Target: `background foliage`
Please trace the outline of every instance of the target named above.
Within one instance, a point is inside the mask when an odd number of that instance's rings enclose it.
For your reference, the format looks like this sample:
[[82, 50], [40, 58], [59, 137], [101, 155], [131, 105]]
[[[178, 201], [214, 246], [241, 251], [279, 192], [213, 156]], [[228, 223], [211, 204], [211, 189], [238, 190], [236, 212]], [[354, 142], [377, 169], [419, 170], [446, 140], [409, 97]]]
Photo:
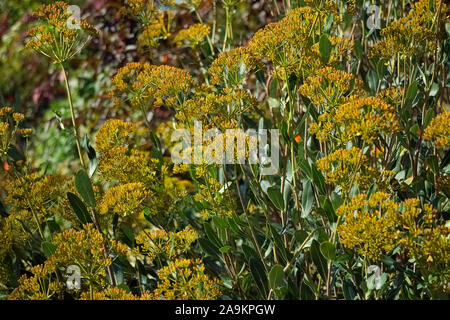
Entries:
[[[450, 128], [449, 97], [449, 7], [441, 0], [405, 1], [289, 1], [164, 1], [114, 0], [70, 1], [79, 6], [86, 24], [79, 37], [91, 25], [98, 30], [72, 59], [48, 58], [35, 52], [42, 50], [46, 31], [64, 35], [65, 46], [74, 41], [64, 22], [69, 18], [53, 1], [4, 1], [0, 4], [0, 107], [0, 221], [0, 295], [5, 299], [443, 299], [448, 297], [450, 272], [449, 195]], [[174, 165], [169, 158], [173, 147], [169, 134], [176, 128], [192, 129], [193, 120], [202, 120], [206, 128], [263, 128], [280, 130], [280, 170], [276, 176], [262, 176], [257, 165]], [[82, 270], [82, 290], [71, 290], [66, 284], [68, 266], [77, 264]], [[371, 27], [371, 4], [380, 8], [380, 29]], [[44, 4], [52, 4], [49, 10], [57, 16], [56, 22], [44, 12], [39, 18], [31, 14]], [[31, 29], [43, 22], [45, 29]], [[42, 42], [31, 43], [34, 36]]]

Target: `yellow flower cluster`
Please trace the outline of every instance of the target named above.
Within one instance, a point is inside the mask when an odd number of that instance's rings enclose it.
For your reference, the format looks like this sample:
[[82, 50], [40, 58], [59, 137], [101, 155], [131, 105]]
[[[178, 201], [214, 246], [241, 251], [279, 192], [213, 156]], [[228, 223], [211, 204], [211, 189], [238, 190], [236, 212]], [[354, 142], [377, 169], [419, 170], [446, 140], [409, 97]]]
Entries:
[[397, 218], [397, 212], [399, 205], [390, 199], [388, 194], [383, 192], [377, 192], [368, 199], [366, 195], [358, 195], [353, 198], [351, 202], [338, 208], [337, 214], [342, 216], [343, 222], [338, 226], [338, 230], [341, 242], [345, 247], [352, 249], [356, 249], [359, 254], [374, 260], [379, 260], [383, 254], [392, 251], [398, 243], [400, 233], [397, 229], [399, 222]]
[[167, 232], [161, 229], [156, 229], [148, 231], [144, 230], [136, 237], [136, 243], [140, 246], [138, 251], [144, 254], [152, 261], [156, 258], [168, 260], [174, 259], [187, 251], [192, 243], [197, 239], [197, 232], [189, 226], [180, 232]]
[[169, 215], [177, 210], [177, 203], [187, 195], [187, 191], [190, 191], [192, 188], [192, 184], [188, 181], [175, 178], [165, 175], [163, 185], [158, 189], [160, 190], [155, 190], [155, 193], [153, 197], [151, 197], [149, 205], [146, 209], [148, 213], [152, 216], [157, 216], [165, 218]]
[[45, 262], [48, 267], [62, 265], [66, 266], [73, 265], [78, 265], [82, 272], [82, 276], [87, 278], [94, 282], [100, 280], [100, 275], [105, 275], [105, 268], [113, 262], [109, 256], [106, 260], [103, 252], [104, 240], [103, 236], [95, 228], [93, 224], [85, 224], [82, 230], [78, 231], [74, 229], [66, 230], [54, 236], [53, 243], [56, 247], [55, 253]]
[[424, 140], [433, 140], [434, 146], [438, 149], [444, 149], [450, 146], [450, 111], [444, 111], [435, 117], [427, 127], [424, 132]]
[[360, 136], [367, 143], [371, 143], [379, 134], [391, 134], [399, 129], [399, 125], [397, 119], [394, 108], [376, 98], [370, 97], [366, 98], [361, 98], [353, 100], [339, 107], [336, 111], [334, 118], [338, 125], [345, 128], [345, 135], [347, 140], [351, 140], [352, 137]]
[[127, 0], [126, 5], [119, 11], [123, 14], [131, 16], [139, 21], [141, 25], [145, 27], [151, 24], [158, 15], [159, 11], [155, 5], [154, 0]]
[[[71, 265], [76, 265], [80, 267], [82, 279], [88, 280], [90, 286], [95, 286], [101, 288], [107, 286], [104, 280], [105, 274], [105, 268], [113, 262], [110, 257], [105, 257], [103, 252], [104, 244], [103, 236], [98, 232], [92, 224], [87, 225], [83, 225], [83, 229], [78, 231], [74, 229], [65, 230], [54, 237], [53, 242], [56, 248], [54, 253], [46, 260], [44, 264], [31, 267], [32, 277], [23, 276], [19, 281], [19, 285], [11, 294], [8, 299], [49, 299], [54, 295], [62, 290], [62, 284], [58, 281], [54, 281], [51, 275], [63, 267], [67, 267]], [[111, 242], [112, 248], [119, 254], [124, 254], [127, 250], [121, 243]]]
[[357, 90], [361, 91], [361, 83], [355, 79], [354, 75], [340, 70], [337, 70], [331, 67], [325, 67], [317, 71], [315, 75], [307, 78], [304, 84], [299, 87], [299, 93], [304, 96], [309, 98], [313, 104], [323, 107], [323, 111], [327, 112], [335, 107], [342, 102], [343, 97], [347, 97], [353, 93], [353, 90]]
[[154, 48], [158, 46], [159, 42], [166, 39], [171, 35], [170, 31], [171, 13], [172, 12], [168, 11], [168, 23], [166, 27], [165, 22], [165, 12], [160, 12], [156, 18], [149, 24], [145, 26], [143, 31], [141, 35], [139, 36], [138, 41], [141, 46], [146, 46], [150, 48]]
[[[24, 224], [26, 227], [26, 223], [22, 224], [22, 220], [18, 220], [22, 217], [12, 213], [12, 214], [5, 218], [0, 218], [0, 262], [2, 262], [3, 269], [2, 270], [4, 276], [11, 271], [9, 267], [7, 267], [8, 263], [4, 262], [8, 256], [12, 253], [13, 255], [15, 250], [21, 250], [29, 244], [30, 239], [30, 235], [24, 231]], [[3, 278], [0, 277], [0, 284], [6, 285], [6, 284], [10, 279], [9, 277]]]
[[97, 30], [93, 27], [84, 19], [77, 19], [73, 18], [67, 3], [59, 1], [52, 4], [42, 6], [33, 14], [44, 23], [29, 30], [28, 35], [30, 39], [27, 43], [27, 47], [32, 49], [48, 57], [56, 63], [61, 63], [67, 61], [75, 55], [84, 47], [91, 36], [97, 34]]
[[378, 98], [384, 101], [390, 105], [395, 106], [401, 103], [404, 95], [404, 88], [398, 88], [392, 87], [381, 91], [377, 94], [377, 98]]
[[129, 100], [132, 106], [147, 110], [152, 107], [160, 106], [163, 104], [169, 107], [175, 107], [180, 105], [180, 95], [185, 95], [189, 93], [194, 80], [187, 71], [166, 65], [157, 66], [146, 63], [137, 63], [133, 62], [119, 69], [112, 82], [116, 88], [115, 96], [119, 99], [125, 96], [126, 100]]
[[[350, 64], [352, 57], [352, 52], [354, 44], [353, 41], [333, 36], [329, 36], [328, 39], [331, 44], [330, 56], [327, 62], [320, 59], [313, 59], [309, 60], [310, 63], [308, 73], [314, 74], [314, 71], [327, 66], [341, 66], [343, 61], [348, 61]], [[320, 57], [320, 51], [319, 44], [317, 41], [312, 47], [312, 52], [316, 57]]]
[[347, 191], [352, 187], [351, 183], [354, 182], [359, 183], [362, 177], [363, 173], [361, 169], [367, 162], [367, 157], [363, 154], [361, 149], [354, 147], [350, 149], [340, 149], [325, 157], [318, 160], [317, 163], [318, 169], [326, 173], [326, 182], [331, 185], [335, 185], [341, 188], [341, 190]]
[[145, 292], [139, 297], [138, 297], [127, 291], [121, 288], [114, 287], [116, 288], [108, 288], [104, 290], [100, 291], [94, 291], [91, 296], [91, 292], [83, 292], [81, 295], [81, 300], [150, 300], [151, 297], [149, 293]]
[[220, 53], [210, 66], [208, 72], [211, 77], [211, 82], [214, 84], [222, 83], [226, 86], [237, 87], [243, 84], [248, 72], [249, 71], [259, 66], [258, 60], [256, 58], [251, 52], [248, 47], [240, 47], [232, 50]]
[[158, 272], [159, 279], [158, 286], [152, 294], [153, 299], [158, 300], [212, 300], [216, 299], [221, 295], [220, 288], [220, 281], [214, 278], [212, 280], [208, 275], [204, 273], [205, 268], [204, 267], [200, 260], [177, 259], [173, 261], [166, 267], [161, 268]]
[[0, 107], [0, 159], [6, 158], [10, 145], [14, 142], [16, 134], [19, 132], [23, 137], [27, 137], [32, 133], [31, 129], [19, 129], [19, 124], [25, 120], [25, 116], [20, 113], [13, 113], [12, 108], [8, 107]]
[[374, 260], [379, 260], [383, 254], [388, 253], [398, 246], [405, 249], [406, 256], [414, 259], [418, 266], [426, 274], [430, 272], [440, 275], [441, 279], [440, 283], [444, 291], [448, 291], [447, 285], [450, 281], [450, 274], [448, 274], [450, 249], [450, 231], [448, 227], [441, 225], [437, 225], [438, 221], [435, 217], [435, 212], [430, 204], [424, 204], [422, 209], [420, 199], [408, 199], [401, 203], [395, 203], [386, 192], [378, 192], [368, 197], [362, 194], [354, 197], [351, 202], [338, 208], [337, 214], [342, 216], [343, 222], [338, 228], [339, 235], [342, 243], [345, 247], [357, 250], [359, 254]]
[[123, 184], [113, 187], [109, 188], [103, 197], [100, 206], [100, 213], [103, 214], [112, 213], [116, 213], [123, 217], [129, 216], [139, 212], [142, 203], [149, 195], [149, 190], [148, 192], [143, 184], [138, 182], [139, 183], [131, 183]]
[[401, 245], [407, 249], [408, 256], [412, 256], [422, 268], [439, 273], [443, 274], [447, 285], [450, 281], [449, 266], [450, 262], [448, 258], [450, 254], [450, 229], [442, 225], [436, 225], [436, 221], [435, 212], [430, 204], [425, 204], [422, 210], [420, 208], [420, 201], [417, 199], [408, 199], [402, 205], [402, 210], [399, 216], [399, 221], [404, 230], [404, 235], [400, 242]]
[[101, 178], [106, 181], [115, 181], [121, 184], [135, 182], [141, 182], [147, 186], [153, 182], [156, 174], [156, 168], [158, 160], [151, 159], [149, 152], [131, 149], [127, 146], [122, 146], [111, 149], [103, 154], [100, 159], [98, 167]]
[[205, 220], [214, 215], [225, 216], [230, 216], [236, 208], [235, 195], [231, 194], [230, 189], [223, 190], [223, 185], [215, 179], [206, 177], [206, 173], [207, 171], [206, 166], [198, 166], [196, 169], [196, 176], [204, 178], [205, 182], [199, 186], [199, 191], [195, 194], [194, 199], [202, 205], [201, 218]]
[[245, 112], [249, 113], [260, 107], [259, 102], [250, 94], [244, 90], [227, 88], [223, 90], [223, 94], [208, 93], [204, 95], [198, 94], [184, 103], [176, 116], [177, 120], [186, 122], [192, 124], [195, 120], [202, 123], [202, 130], [205, 131], [212, 128], [216, 128], [224, 132], [227, 129], [237, 129], [237, 118]]
[[288, 75], [293, 72], [299, 75], [303, 75], [307, 66], [317, 64], [318, 55], [310, 48], [314, 44], [313, 39], [317, 39], [320, 35], [320, 30], [329, 14], [333, 14], [335, 22], [339, 20], [339, 16], [336, 8], [332, 1], [327, 1], [324, 5], [316, 10], [308, 6], [295, 9], [287, 13], [286, 17], [278, 22], [269, 24], [256, 32], [249, 44], [250, 50], [258, 57], [273, 63], [275, 70], [275, 76], [285, 80], [287, 70]]
[[112, 119], [105, 122], [99, 130], [96, 136], [96, 147], [99, 152], [106, 152], [114, 148], [124, 146], [129, 140], [130, 135], [136, 131], [136, 124], [124, 122], [116, 119]]
[[59, 283], [50, 279], [50, 273], [54, 270], [49, 270], [48, 266], [44, 265], [38, 265], [30, 269], [30, 271], [34, 275], [30, 277], [25, 274], [18, 280], [18, 285], [8, 297], [7, 296], [8, 300], [49, 300], [57, 294], [62, 292], [62, 285]]
[[210, 26], [203, 24], [195, 24], [186, 29], [179, 31], [174, 40], [178, 46], [182, 46], [183, 42], [187, 42], [188, 46], [194, 49], [202, 42], [204, 38], [208, 36], [210, 31]]
[[371, 144], [380, 135], [390, 135], [399, 130], [399, 125], [394, 108], [378, 98], [372, 97], [361, 97], [363, 98], [352, 97], [345, 103], [340, 105], [328, 113], [324, 113], [318, 117], [319, 121], [311, 125], [309, 130], [312, 134], [316, 134], [318, 139], [325, 141], [331, 138], [336, 139], [340, 145], [359, 137], [366, 143]]
[[435, 29], [437, 25], [436, 21], [436, 17], [438, 13], [438, 8], [442, 5], [440, 15], [445, 16], [448, 10], [447, 6], [439, 0], [433, 1], [421, 0], [416, 2], [412, 5], [412, 9], [406, 17], [397, 20], [381, 31], [382, 36], [386, 39], [376, 43], [372, 49], [371, 54], [382, 57], [390, 58], [399, 54], [404, 58], [424, 53], [433, 53], [436, 49], [436, 33]]
[[62, 217], [69, 221], [77, 221], [70, 207], [67, 199], [66, 192], [71, 189], [73, 183], [70, 177], [58, 175], [48, 175], [42, 176], [36, 173], [29, 174], [31, 175], [20, 176], [16, 179], [10, 182], [7, 187], [8, 195], [6, 201], [11, 205], [11, 214], [26, 224], [32, 230], [38, 228], [37, 223], [41, 224], [44, 221], [49, 217], [54, 216]]

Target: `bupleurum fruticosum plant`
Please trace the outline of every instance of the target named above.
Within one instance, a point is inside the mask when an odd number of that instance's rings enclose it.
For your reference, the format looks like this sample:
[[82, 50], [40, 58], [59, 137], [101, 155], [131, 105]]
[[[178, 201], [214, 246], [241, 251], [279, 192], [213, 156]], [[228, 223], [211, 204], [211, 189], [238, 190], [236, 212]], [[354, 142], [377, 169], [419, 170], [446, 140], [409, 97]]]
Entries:
[[[441, 299], [450, 295], [450, 114], [447, 96], [449, 80], [449, 8], [442, 0], [392, 1], [382, 10], [380, 31], [358, 14], [367, 9], [354, 1], [267, 1], [264, 14], [271, 16], [271, 22], [254, 29], [254, 24], [241, 25], [252, 9], [247, 1], [172, 1], [126, 0], [118, 14], [121, 19], [138, 23], [134, 30], [138, 54], [127, 56], [112, 74], [106, 69], [110, 102], [94, 123], [83, 123], [93, 131], [92, 147], [84, 138], [83, 150], [65, 67], [98, 32], [84, 19], [73, 21], [67, 2], [59, 2], [39, 8], [34, 14], [40, 24], [29, 31], [28, 46], [62, 67], [80, 162], [76, 172], [49, 174], [28, 158], [29, 139], [42, 144], [23, 124], [30, 122], [12, 106], [0, 108], [0, 201], [0, 250], [0, 297], [11, 299], [129, 299]], [[248, 146], [262, 142], [243, 132], [248, 129], [278, 129], [280, 162], [276, 174], [264, 175], [262, 158], [257, 164], [249, 164], [250, 151], [232, 147], [234, 163], [221, 163], [221, 151], [226, 151], [226, 130], [243, 130], [236, 136]], [[205, 137], [202, 146], [190, 146], [188, 159], [193, 160], [198, 149], [204, 156], [191, 163], [173, 164], [171, 156], [178, 148], [171, 136], [178, 128]], [[74, 267], [81, 271], [78, 287], [69, 286], [67, 279]], [[270, 136], [262, 147], [274, 151]], [[120, 118], [103, 120], [105, 114], [117, 114]], [[192, 14], [187, 23], [179, 23], [188, 12]]]

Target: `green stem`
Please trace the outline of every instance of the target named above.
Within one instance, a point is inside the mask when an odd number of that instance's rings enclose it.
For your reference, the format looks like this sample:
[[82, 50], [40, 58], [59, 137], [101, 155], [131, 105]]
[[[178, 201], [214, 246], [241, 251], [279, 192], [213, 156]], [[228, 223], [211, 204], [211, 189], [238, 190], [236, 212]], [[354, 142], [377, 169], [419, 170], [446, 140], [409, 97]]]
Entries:
[[80, 139], [75, 119], [74, 107], [73, 106], [72, 97], [70, 87], [67, 76], [66, 71], [62, 63], [60, 63], [64, 76], [65, 85], [68, 98], [71, 115], [72, 122], [74, 133], [76, 140], [77, 149], [81, 164], [84, 169], [85, 167], [85, 163], [82, 155]]

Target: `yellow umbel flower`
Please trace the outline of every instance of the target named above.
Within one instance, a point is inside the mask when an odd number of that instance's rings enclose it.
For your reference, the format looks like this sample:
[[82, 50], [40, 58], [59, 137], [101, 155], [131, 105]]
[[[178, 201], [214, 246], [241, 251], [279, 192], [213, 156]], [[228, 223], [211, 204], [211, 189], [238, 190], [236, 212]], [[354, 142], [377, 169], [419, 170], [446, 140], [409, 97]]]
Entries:
[[[46, 56], [56, 63], [62, 63], [68, 60], [80, 52], [92, 36], [97, 34], [97, 30], [87, 23], [86, 19], [71, 20], [72, 15], [69, 11], [69, 5], [63, 1], [58, 1], [53, 4], [45, 5], [41, 6], [34, 14], [42, 23], [40, 26], [32, 28], [28, 33], [29, 40], [26, 46]], [[79, 25], [71, 26], [70, 23], [75, 23]]]
[[98, 167], [101, 178], [107, 181], [114, 181], [123, 184], [134, 182], [140, 182], [147, 186], [153, 182], [156, 174], [157, 160], [151, 159], [149, 152], [142, 151], [131, 149], [127, 146], [122, 146], [111, 149], [104, 153], [100, 158]]
[[248, 47], [240, 47], [229, 51], [220, 53], [216, 60], [214, 60], [208, 72], [211, 75], [213, 84], [223, 83], [225, 86], [236, 87], [243, 84], [248, 72], [258, 66], [258, 61], [254, 55], [250, 51]]
[[436, 28], [440, 22], [436, 22], [438, 12], [437, 8], [441, 6], [441, 17], [445, 16], [448, 11], [446, 4], [441, 4], [440, 0], [433, 1], [421, 0], [412, 4], [412, 8], [406, 17], [397, 20], [381, 31], [381, 35], [385, 37], [385, 39], [376, 43], [372, 49], [371, 54], [390, 59], [398, 54], [403, 58], [409, 57], [423, 53], [433, 53], [436, 49]]
[[357, 90], [360, 92], [362, 85], [360, 81], [356, 81], [354, 75], [340, 70], [337, 70], [331, 67], [326, 67], [317, 71], [315, 75], [307, 78], [304, 84], [299, 87], [299, 93], [308, 98], [316, 105], [322, 107], [321, 112], [328, 112], [342, 102], [344, 97], [348, 97]]
[[160, 259], [171, 259], [178, 257], [189, 249], [191, 245], [197, 238], [197, 232], [189, 226], [180, 232], [167, 232], [161, 229], [156, 229], [148, 231], [142, 231], [136, 238], [136, 243], [140, 246], [139, 251], [146, 255], [151, 261], [158, 257]]
[[433, 140], [434, 146], [438, 149], [444, 149], [450, 146], [450, 111], [444, 111], [435, 117], [427, 127], [424, 133], [424, 140]]
[[88, 292], [83, 292], [81, 295], [81, 300], [150, 300], [150, 294], [146, 292], [141, 295], [140, 297], [136, 296], [132, 293], [120, 288], [114, 287], [116, 288], [108, 288], [104, 290], [100, 291], [95, 290], [92, 293]]
[[165, 12], [160, 12], [156, 18], [149, 24], [145, 26], [141, 35], [139, 36], [138, 41], [141, 46], [146, 46], [150, 48], [156, 48], [161, 40], [167, 39], [171, 35], [170, 30], [171, 16], [171, 12], [169, 11], [167, 12], [168, 18], [168, 23], [166, 27], [165, 22]]
[[326, 173], [326, 181], [328, 184], [337, 186], [341, 188], [341, 190], [347, 191], [352, 187], [351, 183], [354, 182], [359, 183], [364, 173], [361, 169], [368, 161], [367, 157], [363, 154], [361, 149], [354, 147], [350, 149], [340, 149], [325, 157], [317, 160], [317, 165], [318, 169]]
[[19, 129], [19, 124], [25, 120], [25, 116], [21, 113], [13, 113], [12, 108], [8, 107], [1, 107], [0, 110], [0, 159], [6, 158], [10, 146], [14, 143], [15, 139], [17, 133], [21, 133], [24, 137], [31, 134], [30, 129]]
[[128, 140], [129, 136], [136, 131], [136, 125], [132, 123], [128, 123], [120, 120], [112, 119], [105, 122], [99, 130], [96, 137], [96, 146], [98, 151], [104, 152], [116, 147], [120, 147], [124, 145]]
[[208, 36], [210, 31], [210, 26], [203, 24], [195, 24], [186, 29], [179, 31], [174, 40], [179, 48], [185, 41], [188, 45], [188, 46], [194, 49], [202, 42], [204, 38]]
[[371, 143], [378, 135], [383, 134], [389, 135], [399, 130], [399, 125], [394, 108], [378, 99], [371, 97], [353, 100], [339, 107], [338, 108], [334, 117], [336, 123], [343, 129], [345, 137], [350, 141], [353, 137], [360, 136], [366, 143]]
[[120, 69], [114, 77], [112, 81], [116, 89], [114, 93], [118, 99], [124, 98], [131, 103], [131, 106], [146, 110], [150, 108], [159, 106], [163, 104], [169, 107], [175, 107], [181, 104], [179, 95], [187, 95], [190, 91], [193, 83], [193, 79], [187, 71], [166, 65], [156, 66], [145, 63], [135, 63], [133, 62]]
[[398, 131], [400, 127], [394, 108], [378, 98], [372, 97], [352, 97], [346, 99], [347, 102], [339, 106], [327, 113], [320, 115], [317, 122], [310, 127], [310, 132], [317, 135], [318, 139], [326, 141], [332, 138], [342, 145], [359, 137], [366, 143], [371, 144], [380, 135], [390, 135]]
[[343, 216], [343, 223], [339, 225], [338, 230], [341, 242], [345, 247], [356, 250], [359, 254], [374, 260], [379, 260], [382, 254], [389, 252], [394, 249], [398, 242], [401, 233], [397, 229], [399, 222], [397, 218], [397, 211], [400, 205], [389, 199], [388, 194], [381, 192], [377, 192], [367, 199], [366, 195], [359, 195], [354, 197], [351, 202], [338, 208], [337, 214]]
[[319, 58], [311, 46], [314, 45], [313, 38], [318, 39], [321, 33], [321, 29], [328, 15], [333, 14], [335, 22], [340, 20], [335, 5], [330, 1], [326, 1], [326, 4], [319, 8], [314, 8], [307, 6], [292, 10], [279, 22], [267, 24], [264, 28], [257, 31], [249, 43], [250, 50], [258, 57], [273, 63], [274, 67], [274, 75], [283, 80], [287, 80], [285, 78], [286, 74], [295, 73], [301, 76], [306, 72], [305, 67], [317, 65]]
[[159, 11], [153, 0], [127, 0], [124, 7], [120, 11], [121, 13], [132, 17], [138, 20], [141, 25], [145, 27], [151, 24], [159, 14]]
[[220, 281], [214, 278], [212, 280], [208, 275], [204, 273], [205, 268], [204, 267], [200, 260], [176, 259], [175, 261], [171, 261], [169, 265], [160, 269], [158, 273], [159, 280], [157, 289], [151, 294], [155, 300], [213, 300], [218, 298], [221, 296], [220, 287]]
[[69, 221], [75, 222], [77, 219], [69, 205], [66, 194], [73, 187], [72, 178], [59, 175], [46, 175], [44, 176], [34, 173], [29, 175], [20, 177], [10, 182], [7, 188], [8, 194], [7, 201], [11, 208], [12, 215], [21, 220], [32, 230], [38, 229], [37, 222], [41, 223], [51, 216], [55, 216], [62, 217]]
[[131, 215], [137, 213], [140, 209], [142, 203], [146, 198], [149, 194], [145, 187], [142, 183], [129, 183], [109, 188], [103, 197], [102, 201], [100, 205], [100, 213], [103, 214], [112, 213], [116, 213], [123, 217]]
[[28, 277], [25, 273], [18, 281], [18, 285], [8, 297], [7, 296], [8, 300], [49, 300], [53, 297], [58, 293], [62, 292], [62, 285], [56, 281], [52, 281], [50, 275], [53, 270], [50, 270], [47, 265], [38, 265], [30, 269], [33, 275], [33, 276]]

